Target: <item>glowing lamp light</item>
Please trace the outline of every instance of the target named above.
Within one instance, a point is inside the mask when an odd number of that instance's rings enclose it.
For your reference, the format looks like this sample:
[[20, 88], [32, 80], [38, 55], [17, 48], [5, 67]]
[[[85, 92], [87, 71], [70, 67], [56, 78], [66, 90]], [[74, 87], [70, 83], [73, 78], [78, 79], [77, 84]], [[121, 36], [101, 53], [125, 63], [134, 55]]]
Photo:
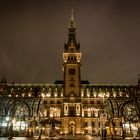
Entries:
[[41, 95], [44, 99], [45, 95], [43, 92]]
[[13, 118], [12, 123], [15, 124], [16, 120], [14, 119]]
[[9, 117], [5, 117], [7, 118], [4, 120], [9, 121]]

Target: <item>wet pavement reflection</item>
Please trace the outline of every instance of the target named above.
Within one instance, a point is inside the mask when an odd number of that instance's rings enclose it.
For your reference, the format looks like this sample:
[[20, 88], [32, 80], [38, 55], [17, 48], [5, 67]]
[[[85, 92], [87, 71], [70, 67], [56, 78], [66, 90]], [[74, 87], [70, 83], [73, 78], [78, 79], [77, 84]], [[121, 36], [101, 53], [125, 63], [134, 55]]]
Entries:
[[[88, 136], [84, 137], [86, 136], [81, 137], [83, 136], [62, 136], [64, 137], [60, 136], [62, 137], [59, 136], [57, 137], [43, 137], [40, 139], [37, 138], [39, 137], [34, 138], [30, 137], [32, 138], [22, 137], [13, 137], [12, 140], [94, 140], [92, 139], [96, 140], [100, 140], [100, 138], [95, 137], [95, 138]], [[8, 137], [0, 137], [0, 140], [8, 140]]]

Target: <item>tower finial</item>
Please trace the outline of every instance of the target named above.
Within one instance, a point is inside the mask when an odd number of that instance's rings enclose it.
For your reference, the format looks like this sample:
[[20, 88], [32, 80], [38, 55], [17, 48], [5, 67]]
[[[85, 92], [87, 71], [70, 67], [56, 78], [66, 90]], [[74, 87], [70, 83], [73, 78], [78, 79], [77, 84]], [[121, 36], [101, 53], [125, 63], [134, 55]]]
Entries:
[[75, 26], [74, 13], [74, 9], [72, 7], [71, 14], [70, 23], [69, 24], [69, 28], [75, 28], [76, 24]]
[[71, 21], [74, 21], [74, 9], [72, 7], [71, 16]]

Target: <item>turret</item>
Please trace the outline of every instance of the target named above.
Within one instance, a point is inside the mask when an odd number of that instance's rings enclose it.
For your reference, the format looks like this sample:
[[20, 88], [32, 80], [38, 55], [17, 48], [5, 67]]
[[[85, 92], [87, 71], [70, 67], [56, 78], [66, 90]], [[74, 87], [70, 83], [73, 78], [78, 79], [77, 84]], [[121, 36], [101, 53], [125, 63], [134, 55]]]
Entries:
[[7, 81], [4, 75], [1, 79], [0, 84], [2, 85], [6, 85]]
[[81, 57], [80, 46], [78, 42], [77, 44], [76, 35], [76, 23], [74, 19], [73, 8], [72, 10], [71, 17], [69, 22], [68, 33], [68, 38], [67, 42], [64, 47], [63, 57], [64, 63], [63, 62], [64, 78], [64, 96], [69, 97], [80, 97], [80, 89], [81, 73], [80, 69], [81, 65], [80, 60], [81, 62]]

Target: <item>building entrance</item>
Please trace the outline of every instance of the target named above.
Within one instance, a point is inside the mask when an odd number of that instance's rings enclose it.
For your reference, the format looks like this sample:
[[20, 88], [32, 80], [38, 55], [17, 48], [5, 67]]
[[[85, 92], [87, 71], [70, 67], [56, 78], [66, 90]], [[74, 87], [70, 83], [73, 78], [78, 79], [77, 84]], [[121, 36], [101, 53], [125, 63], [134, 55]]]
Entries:
[[70, 134], [74, 135], [75, 133], [75, 122], [73, 121], [72, 120], [69, 124], [69, 134]]

